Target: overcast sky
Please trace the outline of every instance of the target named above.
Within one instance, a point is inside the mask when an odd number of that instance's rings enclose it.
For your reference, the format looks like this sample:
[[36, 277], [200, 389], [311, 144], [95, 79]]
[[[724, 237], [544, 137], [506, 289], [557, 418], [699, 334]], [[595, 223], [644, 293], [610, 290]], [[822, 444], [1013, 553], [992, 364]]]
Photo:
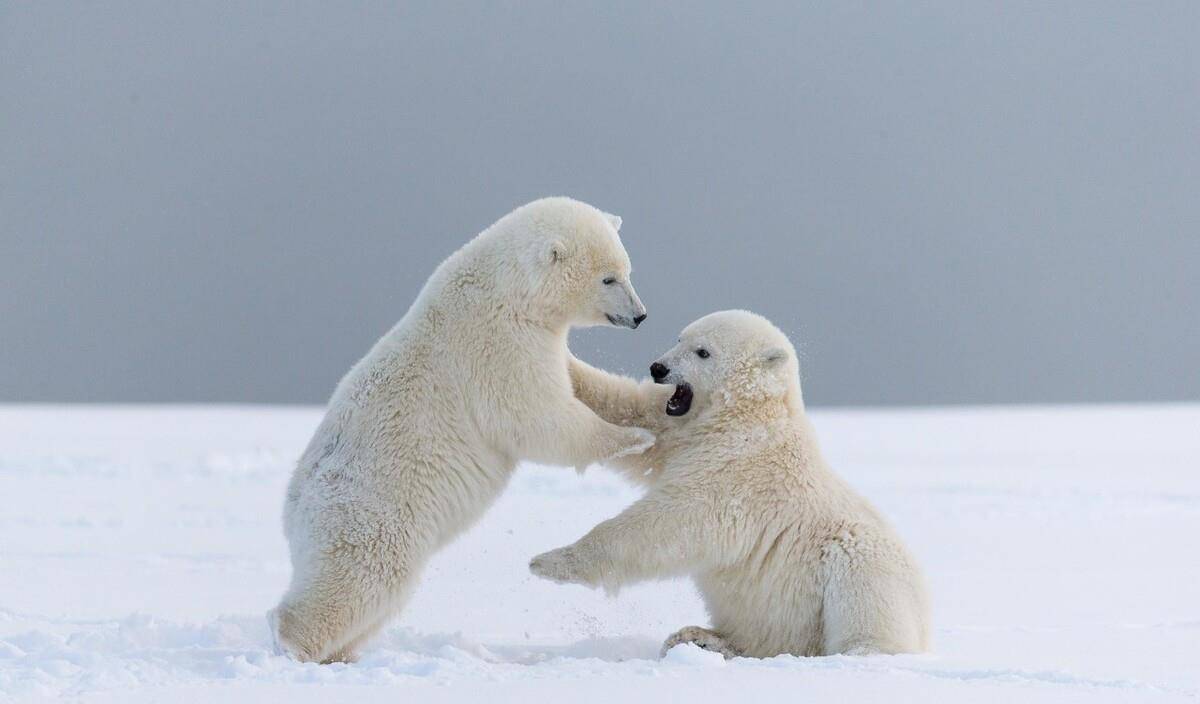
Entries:
[[637, 331], [604, 329], [574, 336], [579, 354], [609, 368], [641, 373], [687, 322], [712, 310], [741, 306], [769, 316], [797, 342], [809, 405], [1200, 400], [1200, 3], [594, 3], [268, 4], [267, 3], [0, 3], [0, 400], [323, 402], [343, 373], [401, 316], [436, 263], [512, 207], [542, 195], [568, 194], [624, 216], [623, 236], [650, 319]]

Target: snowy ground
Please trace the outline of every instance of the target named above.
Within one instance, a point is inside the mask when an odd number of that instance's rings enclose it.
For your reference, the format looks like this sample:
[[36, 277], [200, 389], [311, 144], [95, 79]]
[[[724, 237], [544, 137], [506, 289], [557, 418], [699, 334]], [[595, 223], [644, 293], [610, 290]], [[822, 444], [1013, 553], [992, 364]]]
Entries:
[[724, 661], [700, 650], [677, 649], [663, 662], [655, 658], [660, 639], [680, 626], [706, 622], [701, 605], [687, 581], [654, 583], [627, 590], [617, 598], [535, 580], [525, 570], [529, 556], [573, 540], [632, 500], [637, 494], [603, 471], [525, 467], [479, 526], [435, 559], [409, 609], [356, 665], [303, 666], [270, 654], [263, 613], [281, 595], [289, 570], [278, 517], [289, 467], [320, 417], [316, 409], [201, 407], [0, 407], [0, 699], [34, 700], [68, 695], [95, 702], [168, 701], [538, 701], [556, 697], [569, 701], [704, 700], [715, 695], [846, 701], [1197, 701], [1200, 691], [1200, 406], [908, 411], [821, 411], [814, 418], [833, 466], [886, 511], [924, 564], [935, 599], [935, 653], [915, 656]]

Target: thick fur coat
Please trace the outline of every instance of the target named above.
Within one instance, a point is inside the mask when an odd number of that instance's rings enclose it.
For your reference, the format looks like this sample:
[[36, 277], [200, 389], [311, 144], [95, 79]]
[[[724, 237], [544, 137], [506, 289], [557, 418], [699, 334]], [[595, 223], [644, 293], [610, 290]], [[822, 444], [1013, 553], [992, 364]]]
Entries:
[[630, 262], [618, 236], [620, 220], [581, 202], [551, 197], [517, 208], [458, 250], [436, 269], [405, 316], [343, 378], [329, 402], [327, 413], [298, 464], [285, 496], [284, 526], [293, 565], [291, 586], [269, 617], [278, 647], [298, 660], [323, 662], [353, 659], [361, 644], [402, 608], [428, 558], [477, 520], [504, 488], [518, 460], [578, 467], [643, 451], [654, 442], [649, 431], [607, 423], [574, 397], [568, 371], [567, 337], [569, 326], [607, 324], [635, 328], [646, 313], [630, 282]]
[[[712, 628], [688, 627], [666, 639], [664, 650], [686, 641], [733, 656], [814, 655], [917, 652], [929, 647], [929, 620], [926, 591], [916, 562], [879, 512], [828, 469], [803, 408], [795, 350], [785, 336], [763, 317], [738, 310], [707, 315], [684, 330], [678, 344], [651, 368], [659, 384], [619, 377], [572, 359], [571, 372], [576, 395], [601, 416], [614, 423], [647, 428], [657, 434], [657, 443], [648, 452], [609, 463], [649, 488], [645, 496], [616, 517], [599, 524], [575, 544], [534, 557], [530, 570], [546, 579], [614, 589], [643, 580], [692, 575], [711, 616]], [[674, 418], [664, 412], [670, 400], [678, 413], [680, 394], [676, 389], [691, 391], [688, 413]]]

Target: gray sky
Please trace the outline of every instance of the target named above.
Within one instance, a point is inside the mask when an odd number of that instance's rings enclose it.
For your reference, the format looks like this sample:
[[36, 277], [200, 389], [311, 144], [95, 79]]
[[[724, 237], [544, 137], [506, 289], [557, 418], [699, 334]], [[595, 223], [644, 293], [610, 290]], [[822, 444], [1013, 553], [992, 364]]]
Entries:
[[597, 330], [574, 336], [579, 354], [607, 367], [640, 373], [688, 321], [717, 308], [745, 307], [771, 317], [801, 348], [806, 397], [811, 405], [1173, 400], [1200, 396], [1200, 3], [753, 3], [416, 3], [342, 6], [148, 2], [135, 4], [2, 3], [0, 16], [0, 400], [321, 402], [352, 363], [402, 315], [433, 266], [464, 241], [518, 204], [542, 195], [569, 194], [621, 215], [636, 285], [651, 314], [640, 331]]

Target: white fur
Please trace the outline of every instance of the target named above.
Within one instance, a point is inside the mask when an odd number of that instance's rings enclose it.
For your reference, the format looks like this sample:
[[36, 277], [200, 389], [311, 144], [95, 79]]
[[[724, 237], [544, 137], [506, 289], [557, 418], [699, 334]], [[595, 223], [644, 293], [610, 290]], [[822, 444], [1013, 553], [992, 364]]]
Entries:
[[[809, 655], [916, 652], [929, 648], [928, 602], [920, 570], [902, 542], [874, 508], [828, 469], [803, 409], [796, 356], [788, 339], [764, 318], [740, 310], [707, 315], [683, 330], [679, 344], [658, 361], [670, 368], [666, 385], [639, 383], [571, 361], [575, 394], [601, 416], [616, 423], [646, 427], [657, 433], [656, 445], [644, 454], [611, 463], [648, 487], [647, 494], [616, 517], [600, 524], [575, 544], [534, 557], [530, 570], [547, 579], [615, 589], [641, 580], [693, 575], [711, 616], [713, 629], [689, 627], [669, 637], [663, 649], [688, 641], [733, 656]], [[696, 394], [689, 414], [674, 419], [663, 412], [676, 383], [687, 381]], [[710, 353], [706, 360], [696, 354], [701, 347]]]
[[644, 450], [654, 441], [649, 431], [606, 423], [573, 396], [568, 373], [567, 333], [570, 325], [620, 324], [632, 327], [645, 310], [629, 282], [630, 263], [614, 226], [620, 221], [584, 203], [552, 197], [517, 208], [461, 248], [437, 268], [405, 316], [350, 370], [334, 392], [326, 415], [299, 462], [287, 492], [283, 521], [294, 569], [291, 586], [269, 618], [280, 648], [303, 661], [346, 660], [405, 603], [427, 558], [475, 521], [501, 492], [518, 460], [578, 466]]

